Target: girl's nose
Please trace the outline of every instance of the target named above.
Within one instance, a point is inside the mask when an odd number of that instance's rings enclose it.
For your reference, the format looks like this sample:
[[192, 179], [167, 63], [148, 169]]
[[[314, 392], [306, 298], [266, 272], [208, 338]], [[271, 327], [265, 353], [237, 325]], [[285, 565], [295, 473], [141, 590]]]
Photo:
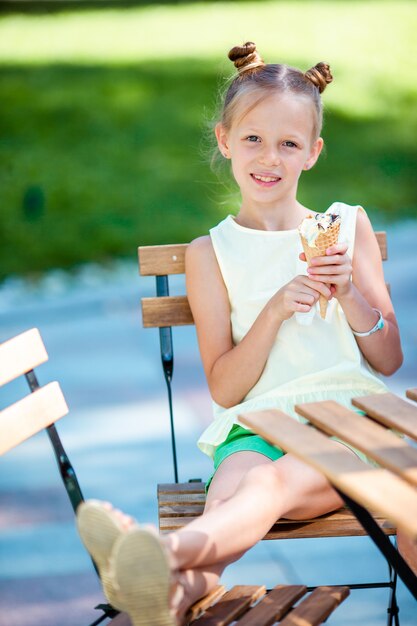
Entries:
[[280, 164], [280, 159], [278, 151], [273, 147], [265, 147], [260, 156], [260, 162], [265, 165], [271, 167]]

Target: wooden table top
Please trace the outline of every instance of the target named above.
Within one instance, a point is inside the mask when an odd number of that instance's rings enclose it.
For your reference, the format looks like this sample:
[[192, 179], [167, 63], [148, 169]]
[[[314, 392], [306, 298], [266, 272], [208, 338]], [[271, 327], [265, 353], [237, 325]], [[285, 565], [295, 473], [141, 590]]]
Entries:
[[[240, 415], [239, 420], [267, 440], [313, 466], [326, 476], [331, 483], [355, 501], [371, 511], [376, 511], [386, 516], [413, 539], [417, 540], [417, 432], [417, 404], [403, 399], [391, 393], [385, 393], [353, 399], [352, 404], [366, 413], [362, 415], [333, 401], [325, 401], [298, 405], [294, 408], [300, 416], [307, 419], [310, 424], [301, 423], [278, 410], [269, 410]], [[336, 437], [359, 450], [375, 463], [369, 465], [345, 447], [335, 445], [329, 437]], [[407, 391], [407, 398], [417, 399], [416, 389]]]

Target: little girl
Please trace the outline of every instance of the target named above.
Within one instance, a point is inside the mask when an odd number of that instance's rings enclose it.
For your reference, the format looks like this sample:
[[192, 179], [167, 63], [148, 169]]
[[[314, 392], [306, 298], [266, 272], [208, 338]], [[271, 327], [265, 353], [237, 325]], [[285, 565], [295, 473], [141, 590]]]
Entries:
[[[384, 280], [379, 249], [370, 221], [362, 207], [335, 202], [328, 210], [341, 216], [340, 240], [307, 268], [297, 228], [304, 217], [316, 214], [296, 200], [299, 176], [314, 166], [323, 147], [321, 93], [332, 80], [329, 66], [321, 62], [305, 73], [282, 64], [265, 64], [252, 42], [229, 51], [238, 72], [226, 93], [222, 115], [215, 129], [220, 154], [229, 161], [241, 194], [241, 206], [236, 216], [229, 215], [207, 235], [192, 242], [186, 252], [186, 276], [188, 297], [197, 329], [201, 357], [215, 408], [215, 419], [199, 440], [199, 447], [214, 459], [214, 475], [210, 478], [204, 514], [179, 531], [160, 538], [153, 529], [143, 528], [105, 503], [91, 501], [79, 506], [78, 523], [81, 537], [99, 567], [106, 596], [112, 605], [128, 613], [134, 626], [170, 626], [185, 623], [188, 607], [216, 585], [223, 570], [262, 538], [278, 518], [300, 520], [324, 514], [343, 506], [341, 499], [321, 474], [239, 425], [239, 413], [276, 407], [298, 419], [293, 406], [298, 403], [332, 399], [351, 407], [351, 397], [387, 391], [377, 372], [389, 376], [401, 366], [402, 356], [399, 333], [394, 311]], [[322, 320], [315, 305], [322, 294], [328, 301], [326, 318]], [[345, 444], [334, 440], [334, 448]]]

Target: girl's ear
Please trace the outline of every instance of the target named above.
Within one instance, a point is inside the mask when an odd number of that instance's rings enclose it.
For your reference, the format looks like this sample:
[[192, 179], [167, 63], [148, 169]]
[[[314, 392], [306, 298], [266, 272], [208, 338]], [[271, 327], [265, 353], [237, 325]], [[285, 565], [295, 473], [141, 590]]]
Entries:
[[223, 125], [219, 122], [215, 127], [215, 133], [219, 149], [222, 155], [226, 158], [230, 158], [228, 143], [228, 139], [227, 132]]
[[311, 148], [310, 154], [304, 166], [303, 170], [308, 170], [312, 168], [318, 159], [321, 152], [323, 148], [324, 142], [323, 138], [319, 137], [313, 144]]

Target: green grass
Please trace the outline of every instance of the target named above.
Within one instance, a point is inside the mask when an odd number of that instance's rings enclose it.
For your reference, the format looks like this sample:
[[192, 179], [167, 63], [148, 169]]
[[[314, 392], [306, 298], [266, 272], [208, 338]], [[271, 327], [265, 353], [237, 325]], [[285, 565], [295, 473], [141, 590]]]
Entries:
[[294, 2], [215, 3], [156, 6], [136, 9], [68, 12], [44, 16], [10, 15], [0, 19], [0, 90], [2, 113], [0, 120], [0, 278], [15, 272], [25, 274], [120, 256], [134, 256], [137, 244], [187, 241], [202, 233], [237, 206], [237, 198], [225, 174], [220, 179], [211, 172], [201, 144], [206, 119], [213, 113], [219, 77], [231, 73], [224, 55], [230, 46], [246, 39], [255, 39], [266, 60], [288, 62], [306, 69], [319, 60], [327, 60], [332, 66], [336, 80], [323, 95], [327, 112], [324, 135], [328, 149], [312, 172], [303, 175], [299, 200], [321, 211], [333, 200], [364, 204], [376, 221], [416, 216], [415, 177], [416, 160], [417, 100], [413, 40], [417, 24], [417, 12], [412, 2]]

